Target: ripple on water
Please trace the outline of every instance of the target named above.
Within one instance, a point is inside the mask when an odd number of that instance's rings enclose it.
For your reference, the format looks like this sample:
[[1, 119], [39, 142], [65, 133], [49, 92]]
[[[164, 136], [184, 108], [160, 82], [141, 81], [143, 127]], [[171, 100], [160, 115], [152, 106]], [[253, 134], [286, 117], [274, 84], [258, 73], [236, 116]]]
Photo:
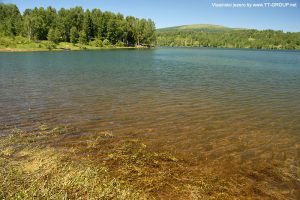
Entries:
[[78, 127], [86, 133], [104, 130], [110, 130], [118, 134], [142, 135], [149, 139], [149, 145], [159, 149], [171, 150], [191, 159], [206, 160], [197, 164], [202, 167], [220, 168], [225, 174], [244, 173], [246, 177], [256, 178], [255, 174], [249, 174], [249, 169], [259, 171], [269, 177], [275, 176], [264, 171], [265, 169], [256, 163], [280, 163], [280, 169], [299, 180], [300, 166], [299, 162], [300, 148], [300, 52], [228, 50], [206, 49], [178, 49], [174, 48], [143, 51], [120, 51], [116, 55], [115, 51], [69, 52], [63, 54], [55, 53], [0, 53], [0, 130], [3, 135], [13, 127], [30, 128], [37, 123], [60, 124], [67, 124]]

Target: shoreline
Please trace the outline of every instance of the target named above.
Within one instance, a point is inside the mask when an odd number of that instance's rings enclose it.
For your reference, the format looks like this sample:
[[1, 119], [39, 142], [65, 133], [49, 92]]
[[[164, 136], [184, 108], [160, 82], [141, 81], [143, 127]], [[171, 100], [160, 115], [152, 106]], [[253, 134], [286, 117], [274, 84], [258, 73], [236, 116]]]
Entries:
[[201, 46], [197, 47], [191, 46], [156, 46], [156, 48], [168, 48], [181, 49], [185, 48], [190, 49], [212, 49], [229, 50], [245, 50], [262, 51], [287, 51], [296, 52], [300, 52], [300, 49], [279, 49], [263, 48], [259, 49], [257, 48], [243, 47], [239, 48], [229, 47], [207, 47]]
[[43, 52], [60, 51], [82, 51], [99, 50], [108, 50], [125, 49], [148, 49], [151, 47], [147, 47], [142, 46], [138, 47], [96, 47], [78, 48], [65, 49], [61, 48], [50, 49], [44, 48], [0, 48], [0, 52]]
[[231, 50], [240, 50], [261, 51], [283, 51], [296, 52], [300, 52], [300, 49], [265, 49], [245, 48], [239, 48], [219, 47], [199, 47], [179, 46], [172, 46], [174, 47], [168, 46], [162, 46], [148, 47], [144, 46], [126, 47], [97, 47], [85, 46], [85, 48], [69, 48], [71, 49], [65, 48], [57, 48], [53, 49], [41, 48], [10, 48], [12, 47], [4, 48], [0, 48], [0, 53], [9, 52], [13, 53], [14, 52], [49, 52], [54, 51], [52, 52], [79, 51], [86, 51], [107, 50], [111, 50], [132, 49], [142, 49], [163, 48], [172, 48], [177, 49], [177, 48], [198, 49], [210, 49]]

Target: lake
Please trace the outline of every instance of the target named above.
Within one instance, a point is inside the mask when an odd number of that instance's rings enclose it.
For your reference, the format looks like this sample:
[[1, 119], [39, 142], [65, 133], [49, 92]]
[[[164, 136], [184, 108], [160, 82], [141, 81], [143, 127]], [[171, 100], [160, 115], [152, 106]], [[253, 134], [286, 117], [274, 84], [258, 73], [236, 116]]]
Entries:
[[[98, 131], [109, 130], [116, 134], [147, 138], [148, 144], [156, 148], [171, 151], [195, 161], [201, 165], [233, 174], [238, 170], [241, 174], [245, 172], [247, 167], [254, 169], [256, 164], [261, 162], [278, 163], [284, 172], [290, 174], [294, 190], [299, 189], [300, 161], [300, 52], [292, 51], [274, 51], [200, 48], [158, 48], [145, 50], [114, 50], [92, 51], [48, 52], [0, 53], [0, 134], [7, 134], [13, 127], [30, 129], [40, 123], [52, 125], [70, 125], [81, 129], [84, 134], [94, 133]], [[280, 189], [290, 192], [291, 186], [281, 185]]]

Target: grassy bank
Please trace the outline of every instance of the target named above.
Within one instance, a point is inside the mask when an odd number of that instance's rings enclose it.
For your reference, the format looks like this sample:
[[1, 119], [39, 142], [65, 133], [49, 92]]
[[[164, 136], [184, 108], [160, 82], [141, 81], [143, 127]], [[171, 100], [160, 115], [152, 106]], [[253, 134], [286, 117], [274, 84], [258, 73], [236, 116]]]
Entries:
[[122, 45], [98, 45], [92, 42], [88, 44], [78, 44], [80, 43], [75, 44], [67, 42], [61, 42], [56, 44], [52, 42], [48, 41], [33, 41], [27, 39], [27, 38], [16, 36], [18, 37], [6, 37], [2, 36], [0, 39], [0, 52], [17, 52], [38, 51], [59, 51], [72, 50], [70, 51], [77, 50], [91, 50], [112, 49], [127, 49], [142, 48], [146, 48], [148, 47], [140, 46], [134, 47], [130, 47]]
[[237, 173], [227, 177], [222, 175], [222, 171], [219, 166], [204, 168], [199, 168], [197, 163], [182, 157], [178, 157], [169, 152], [153, 150], [142, 137], [134, 137], [116, 136], [112, 132], [106, 131], [90, 134], [84, 134], [78, 130], [66, 127], [50, 128], [42, 124], [34, 130], [29, 132], [18, 129], [12, 130], [11, 134], [0, 137], [0, 199], [131, 199], [264, 199], [285, 199], [286, 193], [279, 190], [267, 182], [269, 176], [276, 177], [283, 185], [287, 178], [281, 171], [276, 169], [269, 163], [261, 163], [254, 167], [248, 165], [249, 171], [243, 175]]

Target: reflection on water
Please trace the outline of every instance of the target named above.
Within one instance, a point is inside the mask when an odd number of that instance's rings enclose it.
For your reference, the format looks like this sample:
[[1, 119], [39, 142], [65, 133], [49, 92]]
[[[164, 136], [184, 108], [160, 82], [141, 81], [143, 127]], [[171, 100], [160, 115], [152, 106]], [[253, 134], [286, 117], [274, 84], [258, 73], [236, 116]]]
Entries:
[[[0, 53], [0, 131], [4, 134], [13, 127], [25, 128], [29, 129], [39, 122], [51, 124], [68, 124], [78, 127], [88, 133], [92, 133], [103, 130], [111, 130], [118, 134], [143, 135], [151, 146], [172, 151], [195, 160], [203, 168], [215, 167], [220, 169], [220, 173], [234, 174], [238, 171], [255, 180], [255, 175], [247, 173], [247, 167], [264, 174], [265, 164], [262, 168], [258, 163], [278, 164], [278, 168], [288, 175], [292, 181], [281, 185], [271, 185], [289, 194], [299, 195], [300, 179], [300, 52], [209, 49], [194, 49], [177, 48], [171, 49], [105, 51], [17, 53]], [[274, 179], [274, 174], [267, 168], [264, 180]]]

